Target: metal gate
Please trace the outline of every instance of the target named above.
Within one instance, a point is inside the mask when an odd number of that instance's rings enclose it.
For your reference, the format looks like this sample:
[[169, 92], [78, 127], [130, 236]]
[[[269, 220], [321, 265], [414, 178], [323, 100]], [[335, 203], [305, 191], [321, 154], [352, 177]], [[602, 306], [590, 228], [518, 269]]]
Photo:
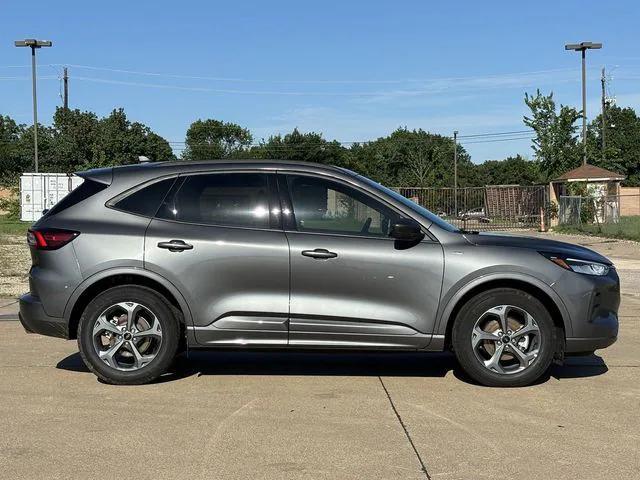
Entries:
[[484, 187], [448, 188], [395, 187], [399, 193], [431, 211], [450, 223], [462, 228], [473, 230], [546, 229], [549, 225], [548, 190], [546, 186], [526, 186], [501, 185]]

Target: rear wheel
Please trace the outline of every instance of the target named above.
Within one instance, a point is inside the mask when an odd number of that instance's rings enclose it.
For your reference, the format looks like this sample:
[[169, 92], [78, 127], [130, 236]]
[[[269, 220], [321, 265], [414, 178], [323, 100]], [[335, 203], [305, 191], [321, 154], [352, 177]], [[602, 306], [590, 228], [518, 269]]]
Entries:
[[78, 343], [81, 355], [88, 368], [103, 381], [112, 384], [142, 384], [154, 380], [166, 371], [175, 357], [179, 341], [179, 325], [170, 307], [164, 298], [149, 288], [131, 285], [112, 288], [98, 295], [86, 308], [79, 322]]
[[452, 334], [453, 347], [459, 362], [467, 374], [480, 383], [489, 386], [525, 386], [535, 381], [547, 370], [553, 359], [556, 342], [556, 333], [553, 321], [549, 313], [539, 300], [528, 293], [517, 289], [499, 288], [480, 293], [465, 304], [460, 311], [455, 321]]

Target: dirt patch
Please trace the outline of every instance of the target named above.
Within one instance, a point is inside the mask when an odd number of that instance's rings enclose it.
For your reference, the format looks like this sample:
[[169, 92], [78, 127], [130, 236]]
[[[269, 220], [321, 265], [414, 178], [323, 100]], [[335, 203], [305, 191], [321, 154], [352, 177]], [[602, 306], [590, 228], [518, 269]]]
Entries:
[[26, 244], [24, 236], [4, 235], [0, 235], [0, 297], [15, 297], [29, 290], [28, 283], [28, 271], [31, 264], [29, 249]]

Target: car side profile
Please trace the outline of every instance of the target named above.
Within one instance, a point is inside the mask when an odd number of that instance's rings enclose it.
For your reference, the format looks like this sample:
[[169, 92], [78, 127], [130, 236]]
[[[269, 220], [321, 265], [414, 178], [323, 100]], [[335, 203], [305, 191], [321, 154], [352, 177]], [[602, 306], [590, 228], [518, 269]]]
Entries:
[[85, 181], [46, 213], [27, 234], [33, 263], [29, 274], [30, 292], [20, 298], [20, 319], [26, 331], [77, 340], [84, 363], [103, 381], [115, 384], [139, 384], [153, 381], [167, 370], [178, 352], [185, 349], [246, 348], [435, 351], [452, 350], [469, 377], [489, 387], [529, 385], [566, 354], [587, 354], [612, 344], [617, 339], [620, 290], [616, 270], [608, 259], [584, 247], [542, 239], [462, 231], [392, 190], [346, 169], [302, 162], [244, 161], [162, 162], [92, 170], [78, 173]]

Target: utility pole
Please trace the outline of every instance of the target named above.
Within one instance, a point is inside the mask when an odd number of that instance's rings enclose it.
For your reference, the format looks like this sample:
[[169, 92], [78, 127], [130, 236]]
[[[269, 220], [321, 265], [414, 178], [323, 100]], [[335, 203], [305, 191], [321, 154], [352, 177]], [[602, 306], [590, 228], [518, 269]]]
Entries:
[[68, 110], [68, 71], [67, 67], [64, 67], [63, 74], [63, 105], [65, 110]]
[[602, 48], [602, 43], [584, 42], [577, 44], [565, 44], [565, 50], [581, 51], [582, 69], [582, 102], [583, 106], [582, 111], [582, 126], [583, 148], [583, 165], [586, 165], [587, 161], [586, 125], [586, 54], [586, 50], [591, 49], [598, 49]]
[[454, 140], [454, 210], [454, 218], [457, 218], [458, 214], [457, 195], [457, 184], [458, 186], [457, 177], [457, 138], [458, 132], [457, 130], [453, 132], [454, 134], [453, 138]]
[[43, 47], [51, 47], [53, 42], [33, 39], [24, 39], [26, 40], [15, 41], [14, 44], [17, 47], [31, 47], [32, 73], [32, 86], [33, 106], [34, 128], [33, 130], [34, 134], [34, 168], [36, 174], [38, 171], [38, 151], [37, 134], [38, 130], [37, 111], [37, 100], [36, 77], [36, 49]]
[[606, 82], [605, 67], [603, 67], [601, 74], [601, 102], [602, 110], [601, 119], [602, 125], [601, 124], [602, 133], [601, 131], [602, 149], [602, 160], [606, 159], [605, 158], [605, 141], [606, 119]]

